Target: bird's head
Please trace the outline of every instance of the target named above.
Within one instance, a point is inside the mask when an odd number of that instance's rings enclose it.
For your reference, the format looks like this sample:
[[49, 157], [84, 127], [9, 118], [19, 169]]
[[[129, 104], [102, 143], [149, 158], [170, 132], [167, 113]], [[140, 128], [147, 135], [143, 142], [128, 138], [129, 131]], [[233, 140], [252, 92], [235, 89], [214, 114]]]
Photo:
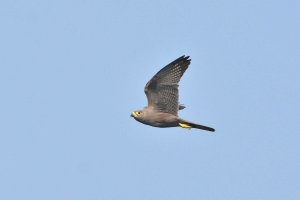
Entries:
[[143, 114], [144, 116], [143, 110], [139, 110], [137, 111], [133, 111], [130, 116], [139, 121], [143, 119]]

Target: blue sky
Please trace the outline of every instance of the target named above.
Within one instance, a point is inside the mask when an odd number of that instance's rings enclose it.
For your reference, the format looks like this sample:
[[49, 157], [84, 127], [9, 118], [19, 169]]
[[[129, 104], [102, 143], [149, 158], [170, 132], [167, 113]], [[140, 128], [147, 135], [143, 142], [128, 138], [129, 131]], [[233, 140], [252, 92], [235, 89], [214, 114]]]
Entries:
[[[0, 199], [60, 200], [135, 199], [139, 200], [190, 199], [224, 200], [281, 199], [295, 200], [300, 198], [300, 133], [300, 38], [300, 4], [298, 0], [274, 1], [261, 0], [245, 1], [94, 1], [83, 0], [65, 1], [16, 1], [0, 1], [0, 121]], [[193, 62], [180, 83], [180, 102], [185, 104], [187, 108], [179, 113], [182, 118], [216, 128], [213, 134], [199, 130], [186, 130], [179, 128], [161, 129], [143, 125], [129, 117], [131, 111], [144, 107], [147, 103], [143, 88], [147, 81], [161, 68], [181, 55], [190, 55]]]

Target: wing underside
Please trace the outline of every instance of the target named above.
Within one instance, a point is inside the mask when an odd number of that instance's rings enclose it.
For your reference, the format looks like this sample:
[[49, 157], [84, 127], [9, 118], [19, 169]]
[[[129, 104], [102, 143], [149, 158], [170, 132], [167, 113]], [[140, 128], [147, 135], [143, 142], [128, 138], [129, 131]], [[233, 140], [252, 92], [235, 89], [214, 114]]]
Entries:
[[154, 75], [152, 79], [146, 84], [145, 89], [145, 93], [147, 97], [148, 102], [148, 106], [152, 106], [157, 110], [163, 112], [172, 114], [177, 115], [178, 112], [179, 100], [178, 84], [182, 76], [188, 67], [191, 61], [188, 56], [182, 56], [172, 62], [159, 71], [158, 73]]

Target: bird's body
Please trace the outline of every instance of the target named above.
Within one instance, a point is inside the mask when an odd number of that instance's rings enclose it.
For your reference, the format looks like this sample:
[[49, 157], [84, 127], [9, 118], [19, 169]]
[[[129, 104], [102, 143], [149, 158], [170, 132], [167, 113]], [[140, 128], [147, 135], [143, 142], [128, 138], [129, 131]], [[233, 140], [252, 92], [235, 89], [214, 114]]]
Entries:
[[[152, 107], [146, 107], [140, 115], [143, 115], [141, 116], [139, 118], [137, 113], [132, 114], [136, 116], [136, 120], [144, 124], [156, 127], [166, 128], [169, 127], [174, 127], [178, 126], [177, 118], [176, 116], [169, 113], [159, 112], [158, 112]], [[153, 114], [154, 113], [156, 114]]]
[[181, 78], [185, 71], [188, 67], [190, 63], [189, 57], [182, 56], [169, 64], [158, 72], [146, 85], [144, 90], [147, 97], [148, 102], [148, 106], [141, 110], [132, 112], [131, 116], [138, 121], [144, 124], [156, 127], [164, 128], [171, 127], [177, 127], [179, 126], [183, 128], [196, 128], [211, 131], [215, 130], [212, 128], [190, 122], [189, 122], [178, 117], [178, 110], [184, 109], [185, 107], [179, 103], [178, 84]]

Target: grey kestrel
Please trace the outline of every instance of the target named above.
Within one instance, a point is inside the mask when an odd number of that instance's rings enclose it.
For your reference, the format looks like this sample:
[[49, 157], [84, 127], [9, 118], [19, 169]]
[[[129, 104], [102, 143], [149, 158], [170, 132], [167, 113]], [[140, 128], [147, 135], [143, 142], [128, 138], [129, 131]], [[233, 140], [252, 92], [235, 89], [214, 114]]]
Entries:
[[144, 124], [156, 127], [166, 128], [167, 127], [180, 127], [189, 129], [194, 128], [201, 129], [214, 132], [215, 130], [213, 128], [201, 125], [184, 120], [178, 117], [178, 110], [185, 108], [183, 105], [179, 104], [179, 96], [178, 85], [181, 78], [186, 70], [190, 64], [191, 60], [188, 56], [181, 56], [163, 68], [157, 73], [153, 76], [151, 80], [145, 85], [144, 91], [147, 97], [148, 102], [148, 106], [141, 110], [135, 111], [130, 114], [136, 120]]

